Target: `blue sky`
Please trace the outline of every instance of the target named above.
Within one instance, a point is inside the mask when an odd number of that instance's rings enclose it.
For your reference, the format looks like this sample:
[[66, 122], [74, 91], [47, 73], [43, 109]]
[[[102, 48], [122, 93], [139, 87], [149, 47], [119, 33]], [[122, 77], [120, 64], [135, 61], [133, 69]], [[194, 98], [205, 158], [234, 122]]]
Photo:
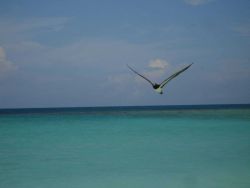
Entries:
[[[62, 1], [1, 0], [0, 6], [0, 108], [43, 107], [88, 106], [145, 105], [201, 104], [250, 103], [250, 1], [246, 0], [161, 0], [155, 1], [143, 0], [134, 0], [120, 1], [116, 0], [98, 1], [93, 0], [85, 1]], [[171, 82], [167, 86], [163, 95], [156, 94], [149, 84], [132, 73], [126, 66], [127, 63], [154, 81], [160, 82], [173, 72], [192, 62], [195, 62], [192, 67]]]

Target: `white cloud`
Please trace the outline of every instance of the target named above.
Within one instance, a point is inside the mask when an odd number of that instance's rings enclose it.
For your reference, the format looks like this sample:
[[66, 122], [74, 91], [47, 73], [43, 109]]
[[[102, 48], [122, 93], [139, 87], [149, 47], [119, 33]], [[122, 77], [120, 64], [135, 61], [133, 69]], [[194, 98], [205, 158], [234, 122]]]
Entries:
[[49, 17], [45, 18], [35, 18], [23, 20], [8, 20], [0, 21], [0, 25], [3, 30], [5, 29], [6, 31], [13, 32], [25, 32], [38, 29], [45, 29], [50, 30], [57, 31], [63, 28], [65, 24], [69, 21], [69, 18], [65, 17]]
[[[141, 72], [141, 73], [153, 82], [157, 81], [161, 81], [163, 75], [164, 75], [168, 72], [167, 69], [169, 70], [170, 66], [170, 65], [166, 60], [157, 58], [158, 59], [151, 60], [148, 65], [148, 67], [151, 69], [144, 71]], [[135, 78], [136, 82], [141, 83], [145, 83], [145, 80], [137, 76], [135, 76]]]
[[217, 68], [220, 70], [214, 73], [211, 73], [212, 76], [214, 76], [214, 81], [222, 82], [226, 82], [231, 83], [234, 81], [240, 82], [238, 81], [241, 80], [250, 80], [250, 66], [247, 59], [228, 59], [230, 60], [225, 60], [221, 62], [219, 67]]
[[120, 74], [118, 75], [112, 75], [108, 76], [107, 80], [109, 83], [121, 85], [128, 84], [130, 81], [131, 83], [131, 76], [128, 74]]
[[0, 39], [1, 44], [2, 43], [7, 43], [7, 44], [11, 42], [13, 43], [17, 43], [17, 41], [29, 40], [34, 36], [35, 36], [40, 33], [49, 32], [57, 32], [63, 29], [70, 19], [71, 18], [63, 17], [48, 17], [46, 18], [39, 18], [19, 19], [0, 19], [0, 36], [5, 36]]
[[166, 60], [160, 59], [153, 59], [155, 60], [151, 60], [149, 64], [150, 69], [151, 68], [158, 69], [164, 69], [168, 67], [169, 65], [169, 64]]
[[242, 25], [234, 27], [233, 30], [234, 31], [237, 33], [239, 33], [241, 36], [250, 37], [250, 25], [245, 24], [247, 25]]
[[166, 73], [164, 69], [156, 69], [149, 71], [145, 72], [145, 76], [151, 79], [153, 80], [151, 81], [158, 81], [156, 80], [160, 81], [160, 80], [165, 73]]
[[3, 75], [11, 71], [16, 70], [17, 67], [11, 62], [7, 59], [4, 48], [0, 46], [0, 75]]
[[193, 6], [196, 6], [208, 3], [213, 1], [215, 0], [183, 0], [188, 4], [189, 4]]

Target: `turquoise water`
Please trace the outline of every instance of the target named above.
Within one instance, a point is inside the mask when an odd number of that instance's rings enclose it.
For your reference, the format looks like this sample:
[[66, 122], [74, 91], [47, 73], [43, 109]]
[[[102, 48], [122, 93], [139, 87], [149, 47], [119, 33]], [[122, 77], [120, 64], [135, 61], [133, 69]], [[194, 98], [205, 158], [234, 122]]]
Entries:
[[7, 188], [118, 188], [164, 188], [168, 187], [173, 188], [250, 188], [250, 107], [240, 108], [191, 108], [185, 109], [157, 107], [149, 108], [109, 108], [73, 109], [64, 110], [34, 109], [17, 111], [13, 110], [0, 111], [0, 187]]

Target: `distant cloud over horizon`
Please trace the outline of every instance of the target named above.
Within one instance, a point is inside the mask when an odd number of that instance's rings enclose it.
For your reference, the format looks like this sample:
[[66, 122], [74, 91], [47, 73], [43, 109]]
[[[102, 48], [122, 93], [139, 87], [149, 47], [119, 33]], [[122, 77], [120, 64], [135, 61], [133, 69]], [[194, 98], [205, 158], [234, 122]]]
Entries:
[[164, 69], [168, 67], [169, 65], [169, 64], [166, 60], [157, 58], [158, 59], [151, 60], [149, 64], [150, 69], [151, 68], [160, 69]]
[[196, 6], [208, 3], [216, 0], [183, 0], [188, 4], [189, 4], [193, 6]]
[[0, 76], [1, 76], [8, 73], [10, 71], [16, 70], [17, 68], [12, 62], [7, 59], [6, 54], [4, 48], [0, 46]]
[[241, 35], [242, 36], [246, 37], [250, 37], [250, 24], [245, 24], [243, 25], [244, 24], [237, 26], [233, 27], [233, 31]]

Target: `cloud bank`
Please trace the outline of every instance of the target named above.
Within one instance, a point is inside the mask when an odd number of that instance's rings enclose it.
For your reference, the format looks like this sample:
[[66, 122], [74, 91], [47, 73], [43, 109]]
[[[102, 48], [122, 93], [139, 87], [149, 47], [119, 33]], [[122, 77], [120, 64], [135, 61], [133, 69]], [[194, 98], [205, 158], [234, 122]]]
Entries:
[[6, 54], [4, 48], [0, 46], [0, 76], [6, 74], [11, 71], [15, 70], [17, 68], [12, 62], [7, 59]]
[[168, 67], [169, 65], [169, 64], [166, 60], [160, 59], [153, 59], [155, 60], [151, 60], [149, 64], [150, 69], [151, 68], [158, 69], [164, 69]]
[[246, 37], [250, 37], [250, 24], [247, 24], [243, 25], [242, 23], [242, 25], [234, 27], [233, 30], [235, 32], [242, 36]]
[[193, 6], [196, 6], [206, 4], [215, 0], [183, 0], [188, 4], [189, 4]]

